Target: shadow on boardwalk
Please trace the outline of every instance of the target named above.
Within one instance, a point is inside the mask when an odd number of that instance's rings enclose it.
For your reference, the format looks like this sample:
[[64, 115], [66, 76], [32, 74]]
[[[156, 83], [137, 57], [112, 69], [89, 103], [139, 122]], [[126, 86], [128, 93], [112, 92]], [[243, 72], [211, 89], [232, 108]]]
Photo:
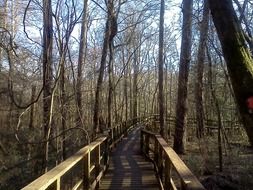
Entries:
[[159, 186], [156, 178], [152, 163], [148, 161], [141, 155], [140, 148], [140, 129], [138, 128], [133, 131], [119, 143], [115, 150], [113, 152], [110, 158], [110, 165], [106, 174], [102, 179], [99, 189], [103, 190], [107, 189], [114, 190], [131, 190], [129, 189], [137, 190], [141, 189], [154, 190], [158, 190]]

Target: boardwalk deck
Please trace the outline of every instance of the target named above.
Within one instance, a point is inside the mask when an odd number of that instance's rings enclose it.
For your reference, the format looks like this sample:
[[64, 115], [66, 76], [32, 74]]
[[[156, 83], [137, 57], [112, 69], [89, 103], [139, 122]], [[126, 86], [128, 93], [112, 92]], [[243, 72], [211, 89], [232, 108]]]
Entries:
[[141, 154], [140, 147], [140, 131], [138, 128], [133, 131], [126, 137], [119, 144], [113, 152], [110, 161], [110, 165], [105, 175], [102, 179], [100, 185], [100, 190], [139, 190], [143, 189], [148, 190], [156, 190], [160, 189], [157, 179], [155, 175], [154, 168], [153, 164], [145, 159]]

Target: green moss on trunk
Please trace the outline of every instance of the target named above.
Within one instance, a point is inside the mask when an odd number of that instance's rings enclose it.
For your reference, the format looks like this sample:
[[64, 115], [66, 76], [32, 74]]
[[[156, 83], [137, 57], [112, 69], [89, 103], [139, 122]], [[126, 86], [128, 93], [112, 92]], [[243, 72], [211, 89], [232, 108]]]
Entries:
[[247, 106], [247, 98], [253, 95], [253, 61], [249, 50], [248, 50], [241, 26], [234, 10], [231, 0], [209, 0], [210, 7], [214, 23], [221, 43], [223, 52], [227, 65], [229, 75], [231, 79], [234, 92], [243, 123], [250, 141], [251, 145], [253, 145], [253, 115], [249, 113]]

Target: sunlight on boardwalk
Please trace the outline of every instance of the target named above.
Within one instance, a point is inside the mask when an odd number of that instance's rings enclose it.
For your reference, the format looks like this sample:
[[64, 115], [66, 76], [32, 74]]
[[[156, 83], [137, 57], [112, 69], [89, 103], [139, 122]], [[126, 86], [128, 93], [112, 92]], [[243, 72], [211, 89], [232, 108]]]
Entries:
[[110, 166], [106, 174], [102, 179], [99, 189], [104, 190], [108, 189], [112, 190], [131, 189], [136, 190], [143, 189], [154, 190], [158, 190], [159, 186], [156, 178], [152, 163], [148, 161], [141, 155], [140, 150], [140, 139], [139, 129], [135, 129], [134, 131], [130, 133], [128, 137], [124, 138], [122, 142], [118, 145], [112, 154], [110, 162]]

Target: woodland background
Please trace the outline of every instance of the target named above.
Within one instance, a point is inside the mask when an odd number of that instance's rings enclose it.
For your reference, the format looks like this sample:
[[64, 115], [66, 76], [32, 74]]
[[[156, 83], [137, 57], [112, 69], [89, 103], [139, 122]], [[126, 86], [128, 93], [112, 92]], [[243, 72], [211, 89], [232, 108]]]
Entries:
[[[159, 123], [149, 123], [150, 128], [161, 132], [172, 145], [174, 137], [179, 140], [174, 140], [174, 147], [178, 153], [187, 153], [183, 157], [196, 175], [224, 173], [236, 180], [235, 184], [247, 189], [252, 178], [252, 151], [249, 147], [252, 137], [249, 127], [245, 132], [240, 114], [242, 110], [235, 104], [238, 94], [234, 92], [231, 74], [227, 68], [221, 45], [208, 6], [208, 1], [190, 1], [114, 0], [6, 0], [0, 0], [0, 177], [0, 189], [18, 189], [71, 155], [99, 134], [117, 124], [137, 118], [160, 114]], [[238, 23], [245, 37], [246, 49], [251, 49], [251, 37], [253, 3], [248, 0], [240, 1], [234, 0], [233, 4]], [[225, 0], [226, 5], [232, 5], [232, 1]], [[243, 98], [245, 104], [250, 94]]]

